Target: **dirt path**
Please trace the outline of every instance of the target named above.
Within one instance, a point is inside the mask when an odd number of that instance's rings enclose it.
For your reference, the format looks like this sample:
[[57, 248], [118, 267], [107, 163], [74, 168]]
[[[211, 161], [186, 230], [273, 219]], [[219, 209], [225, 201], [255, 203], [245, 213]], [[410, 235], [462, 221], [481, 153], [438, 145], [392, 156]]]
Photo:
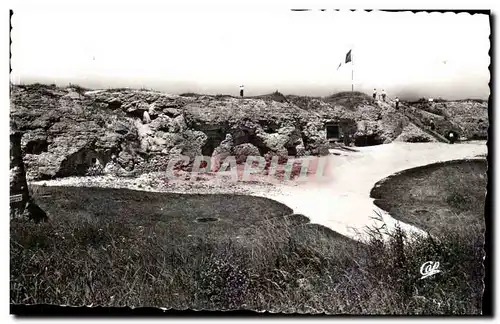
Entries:
[[[401, 143], [391, 143], [391, 144], [361, 148], [359, 153], [351, 153], [346, 156], [331, 156], [332, 173], [327, 185], [308, 183], [303, 186], [291, 188], [289, 196], [273, 196], [269, 197], [289, 205], [296, 213], [301, 213], [309, 217], [312, 222], [324, 225], [342, 234], [355, 238], [369, 226], [381, 224], [371, 218], [377, 216], [376, 211], [383, 215], [383, 220], [389, 228], [394, 227], [397, 222], [394, 218], [374, 205], [369, 193], [376, 182], [397, 172], [416, 167], [434, 163], [467, 158], [473, 158], [488, 151], [485, 144], [464, 144], [424, 143], [419, 144]], [[418, 231], [415, 227], [399, 222], [403, 229]]]
[[[461, 144], [427, 143], [396, 143], [358, 148], [359, 152], [337, 151], [325, 158], [328, 162], [327, 178], [322, 181], [311, 181], [300, 183], [270, 183], [264, 180], [250, 183], [246, 182], [232, 182], [228, 179], [207, 175], [200, 181], [177, 181], [161, 182], [161, 175], [152, 173], [133, 179], [114, 178], [109, 176], [70, 178], [36, 182], [35, 184], [74, 186], [96, 186], [167, 192], [192, 193], [230, 193], [247, 194], [269, 198], [283, 203], [292, 208], [295, 212], [309, 217], [311, 221], [328, 227], [344, 235], [359, 239], [368, 226], [381, 225], [373, 219], [376, 210], [383, 215], [383, 219], [389, 229], [399, 223], [389, 215], [374, 205], [369, 193], [376, 182], [392, 174], [407, 169], [434, 163], [458, 159], [471, 158], [487, 153], [487, 145], [483, 142]], [[403, 230], [418, 231], [415, 227], [399, 222]]]

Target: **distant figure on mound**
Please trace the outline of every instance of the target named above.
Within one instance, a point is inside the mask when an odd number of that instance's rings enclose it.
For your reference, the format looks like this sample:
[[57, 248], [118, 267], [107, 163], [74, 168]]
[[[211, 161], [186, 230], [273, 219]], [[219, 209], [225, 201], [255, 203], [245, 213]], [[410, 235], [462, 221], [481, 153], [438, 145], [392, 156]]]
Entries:
[[431, 119], [430, 123], [430, 127], [433, 132], [435, 130], [435, 126], [434, 119]]
[[149, 115], [148, 111], [144, 111], [143, 116], [143, 123], [145, 124], [149, 124], [151, 121], [150, 115]]
[[394, 100], [395, 102], [395, 109], [398, 110], [399, 108], [399, 98], [397, 97], [396, 96]]
[[377, 92], [375, 88], [374, 87], [373, 94], [373, 100], [376, 100], [377, 94]]
[[242, 84], [240, 87], [240, 97], [243, 97], [244, 95], [244, 87]]
[[450, 144], [454, 144], [457, 140], [458, 139], [458, 135], [457, 133], [453, 131], [449, 131], [447, 135], [448, 141], [449, 139]]
[[386, 93], [384, 89], [382, 91], [381, 97], [382, 95], [382, 101], [385, 102], [386, 97]]

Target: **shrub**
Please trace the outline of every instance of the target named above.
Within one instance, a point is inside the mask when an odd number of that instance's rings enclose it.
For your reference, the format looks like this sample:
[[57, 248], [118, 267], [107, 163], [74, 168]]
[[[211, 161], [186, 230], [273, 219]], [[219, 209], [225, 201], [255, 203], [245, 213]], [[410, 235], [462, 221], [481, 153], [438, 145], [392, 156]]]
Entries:
[[192, 92], [186, 92], [188, 93], [184, 93], [180, 94], [180, 96], [187, 97], [196, 97], [200, 96], [199, 94]]
[[89, 89], [86, 88], [76, 84], [69, 83], [68, 89], [69, 88], [70, 88], [74, 89], [77, 93], [82, 94], [89, 90]]
[[422, 143], [431, 142], [431, 139], [428, 137], [424, 135], [415, 135], [406, 139], [406, 142], [415, 143]]

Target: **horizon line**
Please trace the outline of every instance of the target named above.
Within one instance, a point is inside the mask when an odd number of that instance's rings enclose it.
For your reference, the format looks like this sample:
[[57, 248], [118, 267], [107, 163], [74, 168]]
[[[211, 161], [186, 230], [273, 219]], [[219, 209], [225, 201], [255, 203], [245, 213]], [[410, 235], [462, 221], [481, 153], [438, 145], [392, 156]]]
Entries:
[[[70, 82], [66, 85], [59, 85], [55, 83], [45, 83], [41, 82], [23, 83], [24, 82], [17, 83], [10, 81], [10, 86], [42, 86], [55, 87], [64, 89], [71, 88], [78, 88], [90, 91], [107, 90], [124, 90], [147, 91], [151, 91], [168, 94], [178, 95], [180, 96], [189, 94], [201, 96], [209, 96], [211, 97], [222, 96], [238, 98], [246, 98], [250, 99], [262, 96], [272, 95], [277, 93], [286, 96], [290, 96], [314, 98], [326, 98], [343, 93], [361, 93], [371, 98], [369, 94], [365, 92], [356, 90], [352, 91], [349, 90], [334, 92], [330, 94], [322, 96], [312, 95], [299, 95], [291, 93], [283, 93], [278, 90], [254, 95], [245, 96], [241, 97], [237, 95], [222, 93], [213, 94], [201, 93], [193, 91], [184, 91], [182, 92], [178, 91], [170, 92], [151, 87], [118, 87], [96, 88], [82, 86], [78, 84]], [[443, 97], [420, 96], [418, 95], [406, 95], [400, 96], [400, 99], [407, 100], [415, 100], [413, 99], [403, 99], [408, 97], [420, 99], [432, 98], [436, 100], [453, 101], [481, 100], [485, 101], [489, 101], [490, 94], [488, 98], [478, 97], [467, 97], [460, 99], [447, 99]]]

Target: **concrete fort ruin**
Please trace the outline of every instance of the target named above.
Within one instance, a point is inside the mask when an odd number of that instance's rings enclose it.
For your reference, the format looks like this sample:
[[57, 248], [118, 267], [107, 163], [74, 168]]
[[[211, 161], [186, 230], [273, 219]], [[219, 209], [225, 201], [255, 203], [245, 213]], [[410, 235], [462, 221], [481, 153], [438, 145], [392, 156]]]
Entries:
[[[166, 170], [169, 162], [181, 156], [188, 156], [190, 161], [182, 167], [191, 168], [196, 156], [223, 156], [234, 155], [239, 163], [244, 162], [246, 156], [259, 155], [269, 160], [276, 156], [285, 161], [288, 157], [321, 156], [329, 154], [329, 148], [340, 145], [376, 145], [400, 140], [409, 141], [417, 137], [422, 141], [434, 141], [433, 137], [416, 126], [401, 111], [397, 111], [388, 103], [376, 103], [367, 95], [357, 92], [340, 93], [329, 97], [279, 96], [275, 94], [253, 97], [212, 96], [191, 94], [175, 95], [155, 91], [125, 89], [89, 90], [78, 87], [59, 87], [51, 85], [13, 85], [11, 89], [11, 118], [23, 133], [21, 137], [21, 146], [28, 180], [35, 179], [50, 179], [59, 177], [110, 174], [121, 176], [135, 176], [142, 173]], [[477, 104], [473, 115], [487, 121], [487, 108]]]
[[354, 120], [341, 120], [339, 121], [325, 121], [326, 138], [329, 143], [341, 143], [348, 146], [353, 144], [353, 136], [356, 131], [356, 124]]

